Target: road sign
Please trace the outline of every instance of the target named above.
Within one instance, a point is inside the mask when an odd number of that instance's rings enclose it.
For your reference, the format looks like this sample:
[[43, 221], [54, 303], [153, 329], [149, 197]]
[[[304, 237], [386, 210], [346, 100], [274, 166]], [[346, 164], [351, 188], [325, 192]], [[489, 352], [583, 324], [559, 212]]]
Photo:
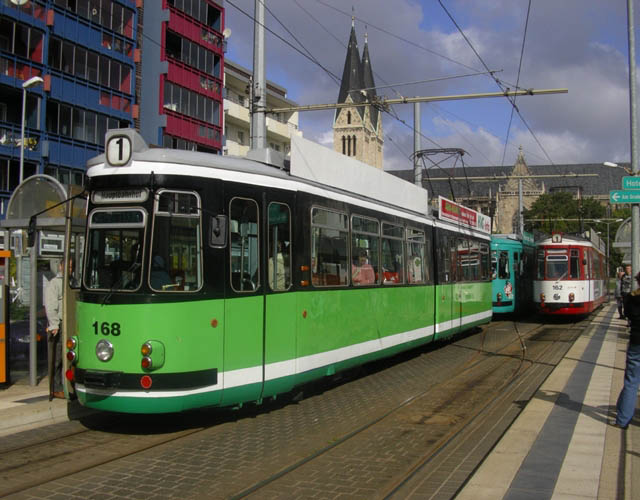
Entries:
[[610, 193], [610, 203], [640, 203], [640, 190], [611, 190]]
[[624, 176], [622, 179], [622, 189], [627, 190], [640, 190], [640, 176]]

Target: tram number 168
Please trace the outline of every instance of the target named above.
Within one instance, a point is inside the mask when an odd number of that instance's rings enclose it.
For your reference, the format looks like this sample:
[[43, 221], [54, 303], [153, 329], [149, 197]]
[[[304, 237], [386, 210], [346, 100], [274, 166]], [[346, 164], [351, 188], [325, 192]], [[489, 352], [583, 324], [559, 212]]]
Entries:
[[106, 336], [110, 335], [115, 336], [119, 336], [121, 332], [121, 325], [116, 322], [111, 323], [105, 322], [100, 323], [97, 321], [92, 324], [94, 330], [94, 334], [97, 335], [100, 333]]

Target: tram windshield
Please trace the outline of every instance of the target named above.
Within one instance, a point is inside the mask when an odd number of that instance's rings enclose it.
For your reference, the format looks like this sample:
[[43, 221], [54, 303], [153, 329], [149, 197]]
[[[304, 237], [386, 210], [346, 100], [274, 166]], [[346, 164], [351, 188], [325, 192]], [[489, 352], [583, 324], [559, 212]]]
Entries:
[[84, 279], [85, 286], [90, 289], [99, 290], [111, 290], [115, 289], [134, 290], [140, 287], [142, 258], [141, 243], [144, 239], [144, 231], [146, 219], [146, 213], [140, 209], [101, 209], [93, 212], [89, 219], [89, 232], [87, 248], [87, 264], [85, 268]]
[[509, 279], [510, 275], [509, 258], [508, 251], [492, 251], [491, 256], [492, 279], [500, 278], [498, 279]]
[[539, 252], [538, 257], [538, 268], [537, 279], [560, 280], [568, 278], [569, 270], [569, 260], [567, 255], [567, 251], [563, 249], [564, 250], [549, 250], [546, 255], [544, 251]]
[[191, 292], [199, 290], [202, 285], [202, 260], [200, 200], [196, 193], [176, 191], [163, 190], [156, 193], [155, 209], [151, 253], [151, 264], [149, 276], [149, 283], [152, 290], [163, 292]]

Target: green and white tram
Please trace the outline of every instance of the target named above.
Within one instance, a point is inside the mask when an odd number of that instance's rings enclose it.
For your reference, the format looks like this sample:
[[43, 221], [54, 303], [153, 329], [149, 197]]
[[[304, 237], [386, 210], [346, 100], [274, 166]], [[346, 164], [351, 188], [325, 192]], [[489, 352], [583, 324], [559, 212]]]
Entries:
[[89, 200], [84, 272], [76, 309], [76, 332], [67, 341], [68, 376], [82, 405], [104, 410], [138, 413], [173, 412], [199, 407], [236, 405], [274, 396], [311, 380], [459, 332], [492, 319], [488, 223], [481, 215], [441, 197], [438, 219], [429, 216], [426, 190], [299, 138], [293, 138], [290, 168], [278, 168], [260, 161], [148, 147], [134, 130], [109, 130], [105, 154], [89, 162], [88, 179]]

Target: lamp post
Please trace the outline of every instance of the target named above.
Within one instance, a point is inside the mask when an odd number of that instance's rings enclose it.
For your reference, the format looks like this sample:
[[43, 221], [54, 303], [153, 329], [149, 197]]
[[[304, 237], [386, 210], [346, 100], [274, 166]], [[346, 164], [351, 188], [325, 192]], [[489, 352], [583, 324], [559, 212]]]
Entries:
[[22, 85], [23, 91], [22, 108], [21, 131], [20, 167], [19, 176], [19, 184], [22, 183], [24, 175], [24, 159], [25, 125], [26, 103], [27, 89], [41, 84], [45, 81], [41, 77], [35, 76], [25, 81]]
[[607, 269], [607, 297], [609, 294], [609, 289], [610, 267], [610, 250], [609, 229], [611, 224], [621, 222], [625, 219], [619, 218], [618, 219], [612, 220], [607, 221], [602, 219], [594, 219], [594, 222], [599, 223], [605, 223], [607, 226], [607, 247], [606, 251]]

